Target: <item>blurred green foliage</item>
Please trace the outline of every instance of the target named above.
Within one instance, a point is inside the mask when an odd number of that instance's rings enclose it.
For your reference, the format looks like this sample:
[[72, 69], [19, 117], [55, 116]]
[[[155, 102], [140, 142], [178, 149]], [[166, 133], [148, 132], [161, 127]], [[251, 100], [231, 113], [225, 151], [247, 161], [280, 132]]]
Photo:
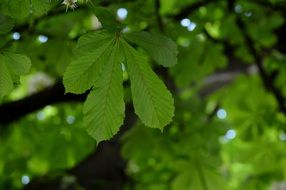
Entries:
[[[121, 139], [123, 157], [128, 161], [126, 171], [131, 180], [125, 185], [127, 190], [278, 190], [277, 183], [285, 186], [286, 174], [286, 117], [279, 109], [277, 101], [271, 90], [266, 90], [257, 69], [237, 72], [238, 76], [217, 90], [201, 97], [200, 92], [206, 88], [206, 78], [230, 70], [238, 64], [244, 68], [254, 65], [254, 58], [237, 23], [237, 17], [244, 23], [246, 32], [253, 41], [254, 48], [260, 53], [266, 73], [270, 75], [278, 71], [278, 76], [271, 78], [274, 85], [281, 90], [285, 98], [286, 62], [285, 54], [279, 46], [286, 47], [279, 39], [278, 29], [285, 26], [286, 2], [278, 0], [232, 1], [160, 0], [160, 10], [154, 4], [155, 0], [118, 0], [114, 1], [104, 0], [78, 1], [76, 10], [67, 10], [60, 0], [0, 0], [0, 105], [23, 98], [49, 86], [61, 79], [66, 68], [79, 54], [75, 49], [78, 39], [85, 34], [102, 26], [112, 31], [122, 30], [127, 40], [142, 54], [147, 57], [150, 64], [156, 71], [157, 67], [153, 62], [169, 67], [167, 73], [176, 89], [172, 89], [175, 102], [175, 117], [162, 133], [157, 129], [145, 128], [139, 120]], [[64, 175], [64, 171], [76, 165], [96, 148], [96, 143], [86, 132], [83, 126], [82, 103], [61, 103], [54, 105], [49, 105], [8, 125], [0, 124], [0, 189], [21, 189], [24, 185], [23, 178], [28, 176], [31, 180], [41, 176], [53, 177], [59, 175]], [[32, 65], [29, 73], [23, 72], [15, 72], [5, 78], [3, 73], [7, 73], [5, 64], [16, 63], [18, 59], [8, 63], [4, 52], [13, 52], [19, 59], [29, 57]], [[178, 63], [174, 66], [176, 48], [161, 35], [167, 36], [178, 45]], [[182, 17], [178, 16], [184, 8], [202, 3]], [[126, 103], [131, 103], [130, 87], [126, 85], [124, 89]], [[119, 8], [126, 8], [128, 18], [120, 19], [118, 13]], [[162, 49], [156, 50], [150, 43], [163, 45]], [[147, 31], [155, 36], [146, 39]], [[28, 66], [24, 68], [15, 67], [15, 71], [25, 70]], [[125, 71], [124, 81], [130, 78]], [[167, 55], [163, 48], [172, 50]], [[160, 75], [166, 84], [170, 82]], [[105, 10], [100, 5], [106, 5]]]

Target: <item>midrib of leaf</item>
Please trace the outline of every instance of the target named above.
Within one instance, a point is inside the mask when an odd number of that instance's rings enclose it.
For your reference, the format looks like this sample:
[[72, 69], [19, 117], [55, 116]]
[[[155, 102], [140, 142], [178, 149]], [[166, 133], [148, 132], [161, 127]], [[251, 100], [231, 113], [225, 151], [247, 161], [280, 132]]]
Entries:
[[[109, 98], [111, 90], [110, 92], [110, 90], [112, 79], [112, 74], [114, 73], [115, 65], [116, 67], [116, 62], [114, 61], [115, 51], [117, 51], [118, 46], [118, 42], [116, 41], [111, 54], [112, 55], [109, 60], [112, 59], [113, 59], [112, 64], [112, 69], [110, 73], [109, 72], [109, 77], [108, 77], [109, 79], [106, 91], [106, 94], [104, 102], [104, 107], [103, 120], [105, 123], [106, 117], [106, 113], [107, 99]], [[108, 125], [108, 129], [110, 136], [114, 135], [112, 134], [112, 130]]]
[[[109, 58], [105, 61], [105, 66], [106, 67], [102, 68], [101, 75], [103, 75], [94, 85], [93, 96], [102, 98], [99, 105], [97, 101], [97, 103], [88, 108], [84, 108], [84, 114], [90, 118], [90, 114], [94, 114], [96, 111], [96, 107], [98, 110], [100, 115], [97, 115], [100, 117], [92, 117], [87, 124], [89, 129], [89, 133], [96, 138], [98, 143], [103, 140], [106, 140], [112, 137], [114, 133], [111, 127], [117, 127], [119, 129], [119, 121], [117, 117], [118, 112], [113, 112], [112, 108], [113, 108], [113, 104], [109, 103], [109, 99], [110, 100], [114, 98], [111, 97], [116, 95], [112, 94], [113, 90], [112, 85], [120, 76], [120, 72], [119, 67], [117, 68], [120, 56], [118, 53], [118, 43], [117, 40], [109, 53], [104, 55]], [[108, 113], [117, 118], [113, 121], [113, 116], [108, 118], [112, 120], [110, 124], [111, 125], [107, 125], [110, 120], [107, 119], [109, 115]], [[116, 104], [117, 107], [117, 102], [113, 102], [113, 100], [111, 101]], [[122, 95], [120, 91], [120, 98]], [[120, 124], [122, 126], [122, 120]], [[97, 135], [96, 132], [100, 132]], [[88, 105], [86, 101], [86, 106]], [[117, 123], [118, 125], [113, 125]], [[118, 105], [122, 106], [121, 104]]]
[[[123, 43], [129, 48], [123, 48], [128, 51], [129, 51], [129, 56], [133, 57], [134, 63], [134, 67], [135, 65], [140, 74], [140, 76], [139, 76], [141, 80], [144, 84], [145, 87], [146, 85], [146, 90], [148, 95], [149, 95], [152, 102], [152, 104], [154, 108], [153, 108], [155, 112], [157, 117], [156, 116], [157, 122], [158, 120], [160, 125], [161, 123], [161, 122], [158, 116], [158, 109], [156, 105], [155, 103], [154, 105], [154, 98], [151, 92], [150, 93], [149, 84], [148, 86], [146, 80], [143, 75], [141, 70], [142, 69], [138, 69], [138, 67], [141, 68], [140, 67], [137, 62], [136, 60], [137, 60], [133, 53], [130, 49], [132, 48], [127, 42], [123, 41]], [[127, 55], [126, 57], [128, 57]], [[132, 64], [131, 62], [130, 64]]]
[[[107, 43], [107, 44], [104, 50], [103, 50], [101, 54], [99, 54], [98, 58], [95, 59], [89, 66], [90, 67], [85, 68], [83, 73], [84, 73], [98, 61], [102, 55], [104, 55], [109, 48], [110, 48], [110, 44], [113, 44], [111, 43], [115, 40], [113, 39], [108, 42]], [[97, 49], [96, 49], [92, 52], [94, 53]], [[92, 53], [91, 51], [90, 54]]]

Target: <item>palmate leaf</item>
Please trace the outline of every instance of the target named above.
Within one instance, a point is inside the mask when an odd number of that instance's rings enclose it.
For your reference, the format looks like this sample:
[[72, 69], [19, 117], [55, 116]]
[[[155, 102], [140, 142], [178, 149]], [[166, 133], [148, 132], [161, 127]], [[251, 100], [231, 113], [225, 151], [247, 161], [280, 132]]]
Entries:
[[18, 80], [19, 76], [25, 74], [29, 71], [31, 64], [31, 62], [29, 58], [23, 55], [7, 52], [2, 52], [4, 53], [0, 53], [0, 99], [4, 96], [8, 94], [12, 91], [14, 87], [14, 83], [18, 82]]
[[153, 34], [146, 32], [138, 32], [134, 33], [130, 33], [125, 35], [126, 39], [136, 44], [145, 50], [157, 63], [166, 67], [174, 66], [177, 62], [177, 52], [178, 52], [176, 44], [170, 39], [164, 36], [157, 34]]
[[133, 48], [125, 41], [121, 40], [124, 52], [127, 65], [127, 69], [130, 76], [132, 97], [135, 110], [136, 113], [145, 125], [154, 128], [158, 128], [162, 130], [169, 123], [170, 123], [174, 114], [174, 102], [171, 93], [167, 89], [163, 82], [159, 78], [152, 70], [148, 64], [147, 59]]
[[78, 56], [71, 63], [67, 68], [66, 72], [64, 74], [63, 81], [65, 88], [66, 92], [71, 92], [77, 94], [82, 93], [91, 88], [99, 77], [100, 72], [102, 67], [107, 60], [110, 53], [115, 40], [114, 37], [107, 33], [105, 33], [101, 32], [96, 32], [83, 36], [79, 41], [77, 48], [77, 52]]
[[100, 79], [95, 84], [93, 89], [88, 96], [83, 108], [85, 125], [89, 134], [95, 138], [98, 142], [109, 139], [115, 135], [118, 131], [120, 126], [123, 124], [124, 116], [124, 110], [125, 110], [123, 98], [123, 78], [121, 66], [122, 56], [119, 51], [119, 45], [117, 41], [112, 50], [112, 52], [108, 55], [108, 59], [104, 66]]
[[121, 65], [126, 60], [127, 70], [130, 76], [131, 84], [131, 88], [135, 110], [137, 114], [144, 124], [150, 127], [162, 129], [171, 121], [174, 114], [174, 103], [171, 94], [167, 89], [163, 82], [159, 78], [152, 70], [148, 64], [147, 59], [134, 49], [123, 39], [117, 35], [108, 33], [107, 31], [101, 30], [82, 36], [79, 41], [75, 52], [77, 57], [71, 63], [67, 68], [63, 80], [66, 92], [78, 93], [82, 93], [91, 88], [91, 90], [86, 101], [85, 101], [83, 110], [84, 114], [84, 124], [89, 134], [99, 142], [104, 140], [108, 140], [116, 134], [123, 123], [124, 117], [123, 84], [123, 75]]

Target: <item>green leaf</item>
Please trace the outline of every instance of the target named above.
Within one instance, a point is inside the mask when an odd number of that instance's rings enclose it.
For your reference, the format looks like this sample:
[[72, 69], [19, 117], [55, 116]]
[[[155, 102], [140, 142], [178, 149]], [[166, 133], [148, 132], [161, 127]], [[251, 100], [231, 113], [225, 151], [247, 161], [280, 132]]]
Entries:
[[112, 52], [108, 55], [104, 55], [108, 57], [107, 63], [104, 66], [104, 67], [99, 79], [95, 84], [93, 89], [88, 96], [83, 108], [85, 125], [89, 134], [96, 139], [98, 143], [103, 140], [107, 140], [114, 136], [118, 132], [120, 127], [123, 123], [124, 118], [124, 114], [123, 87], [123, 76], [121, 67], [122, 57], [119, 51], [119, 45], [117, 41], [115, 45], [112, 49]]
[[0, 54], [0, 98], [8, 94], [13, 90], [14, 84], [14, 83], [18, 82], [19, 75], [21, 75], [25, 74], [29, 71], [31, 64], [30, 60], [27, 56], [6, 52]]
[[27, 16], [31, 14], [34, 15], [39, 16], [47, 12], [51, 7], [51, 6], [55, 3], [50, 0], [9, 0], [7, 6], [8, 6], [11, 17], [18, 19], [22, 19], [27, 17]]
[[80, 37], [76, 47], [76, 52], [77, 56], [89, 52], [98, 48], [103, 44], [107, 43], [112, 39], [115, 37], [104, 30], [97, 30], [99, 31], [89, 33], [84, 35]]
[[8, 69], [5, 62], [5, 58], [4, 56], [0, 54], [0, 98], [1, 98], [6, 95], [10, 93], [13, 89], [13, 81]]
[[222, 68], [227, 65], [227, 60], [223, 53], [223, 46], [204, 40], [198, 37], [192, 39], [189, 46], [180, 48], [180, 54], [178, 58], [179, 62], [180, 63], [170, 69], [171, 73], [175, 80], [177, 86], [182, 87], [187, 87], [190, 83], [199, 81], [211, 73], [218, 69]]
[[14, 26], [14, 22], [13, 19], [10, 18], [10, 17], [2, 15], [1, 13], [0, 16], [0, 24], [1, 22], [0, 29], [0, 35], [3, 34], [5, 34], [11, 31]]
[[159, 78], [152, 70], [148, 64], [146, 58], [129, 45], [126, 41], [122, 40], [122, 45], [124, 50], [127, 66], [128, 72], [130, 76], [132, 97], [135, 110], [136, 113], [145, 125], [154, 128], [158, 128], [162, 130], [168, 123], [170, 123], [174, 114], [174, 102], [171, 93], [167, 89], [163, 82]]
[[30, 69], [31, 65], [31, 63], [30, 59], [26, 56], [24, 55], [7, 52], [3, 53], [3, 54], [6, 58], [7, 64], [8, 62], [7, 66], [11, 72], [12, 73], [16, 75], [23, 75], [28, 73]]
[[51, 1], [53, 0], [30, 0], [32, 8], [32, 12], [34, 15], [38, 15], [38, 16], [48, 12], [50, 8], [54, 2]]
[[19, 19], [27, 17], [30, 13], [30, 0], [10, 0], [8, 3], [8, 7], [12, 17], [15, 18]]
[[77, 52], [75, 58], [67, 68], [66, 72], [64, 74], [63, 81], [65, 88], [66, 92], [71, 92], [77, 94], [82, 93], [91, 88], [99, 77], [100, 72], [103, 65], [108, 59], [108, 55], [110, 55], [111, 50], [115, 40], [113, 36], [107, 33], [101, 32], [95, 32], [91, 34], [84, 35], [79, 41], [77, 48]]
[[52, 71], [54, 71], [60, 76], [62, 76], [67, 67], [72, 60], [73, 53], [72, 49], [74, 49], [76, 42], [65, 41], [61, 40], [51, 39], [52, 40], [48, 40], [48, 42], [43, 44], [42, 52], [45, 54], [45, 60], [44, 64], [52, 66]]
[[146, 32], [138, 32], [134, 33], [130, 33], [125, 35], [127, 39], [128, 40], [136, 44], [144, 49], [157, 63], [166, 67], [170, 67], [176, 64], [177, 62], [177, 52], [178, 52], [176, 44], [170, 39], [164, 36], [157, 34], [153, 34]]

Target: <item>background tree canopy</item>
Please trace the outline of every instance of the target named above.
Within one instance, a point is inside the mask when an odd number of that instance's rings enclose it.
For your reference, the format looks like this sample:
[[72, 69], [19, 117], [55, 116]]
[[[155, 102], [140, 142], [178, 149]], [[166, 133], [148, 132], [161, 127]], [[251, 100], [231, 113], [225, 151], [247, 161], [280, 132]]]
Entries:
[[286, 85], [286, 2], [282, 0], [136, 0], [0, 0], [0, 189], [83, 190], [262, 190], [286, 190]]

